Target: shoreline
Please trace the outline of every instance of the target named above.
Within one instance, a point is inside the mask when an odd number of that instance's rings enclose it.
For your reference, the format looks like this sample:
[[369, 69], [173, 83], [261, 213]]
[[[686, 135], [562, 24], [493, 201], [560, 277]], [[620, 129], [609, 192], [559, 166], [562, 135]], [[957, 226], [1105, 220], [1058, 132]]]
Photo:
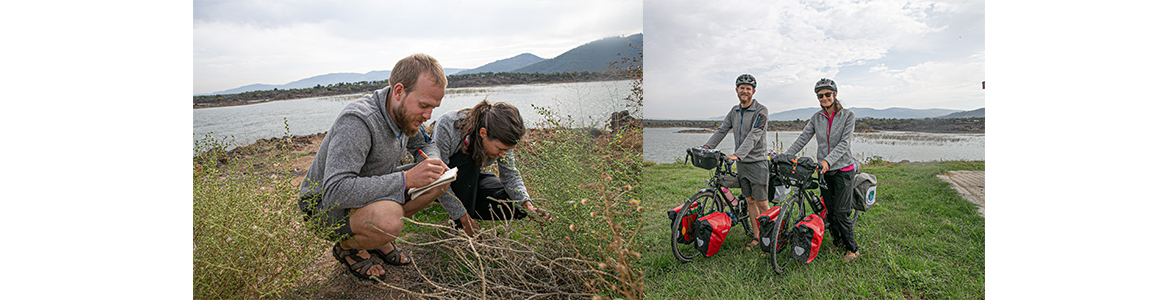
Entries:
[[[385, 87], [384, 86], [373, 89], [361, 91], [356, 93], [345, 93], [329, 94], [329, 91], [324, 94], [314, 94], [304, 95], [294, 94], [290, 95], [286, 94], [277, 97], [271, 98], [248, 100], [223, 100], [208, 102], [193, 103], [192, 109], [239, 106], [266, 103], [276, 101], [292, 100], [312, 98], [357, 95], [364, 95]], [[458, 86], [453, 86], [449, 83], [447, 90], [457, 89], [478, 88], [518, 85], [543, 84], [551, 84], [606, 81], [612, 81], [631, 80], [629, 79], [589, 78], [585, 78], [578, 80], [560, 81], [514, 82], [490, 82], [486, 83], [480, 82], [466, 83], [462, 83]], [[237, 95], [260, 92], [269, 92], [267, 91], [251, 91], [233, 94], [192, 96], [196, 98], [203, 97], [222, 96], [231, 97]]]
[[[985, 134], [985, 118], [930, 119], [880, 119], [864, 118], [855, 121], [854, 133], [875, 133], [891, 131], [903, 132], [962, 134]], [[675, 120], [650, 119], [643, 120], [644, 128], [690, 128], [687, 130], [714, 130], [722, 124], [722, 120]], [[793, 131], [798, 132], [802, 131], [808, 121], [785, 121], [769, 120], [767, 131]]]

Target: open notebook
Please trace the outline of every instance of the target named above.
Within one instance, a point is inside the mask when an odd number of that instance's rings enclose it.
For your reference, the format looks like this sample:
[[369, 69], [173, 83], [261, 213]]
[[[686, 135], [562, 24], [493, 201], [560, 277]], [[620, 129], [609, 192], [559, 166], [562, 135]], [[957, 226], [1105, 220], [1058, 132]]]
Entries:
[[455, 181], [458, 168], [456, 167], [450, 169], [441, 175], [438, 179], [424, 187], [411, 188], [408, 192], [411, 196], [412, 199], [416, 198], [422, 194], [428, 191], [436, 186]]

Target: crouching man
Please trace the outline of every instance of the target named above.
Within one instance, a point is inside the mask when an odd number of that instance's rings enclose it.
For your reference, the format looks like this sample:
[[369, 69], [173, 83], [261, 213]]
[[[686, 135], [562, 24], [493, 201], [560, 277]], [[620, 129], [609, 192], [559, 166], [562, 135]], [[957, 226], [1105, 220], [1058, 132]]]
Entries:
[[[438, 158], [441, 153], [424, 132], [420, 132], [421, 125], [431, 117], [432, 110], [441, 104], [447, 82], [442, 67], [435, 58], [425, 54], [414, 54], [397, 62], [392, 70], [388, 86], [352, 102], [344, 108], [326, 135], [300, 188], [301, 207], [311, 220], [327, 227], [337, 227], [328, 238], [338, 241], [332, 248], [333, 256], [355, 276], [366, 279], [373, 277], [384, 279], [390, 266], [408, 265], [412, 259], [393, 242], [403, 231], [402, 217], [410, 217], [436, 200], [450, 184], [438, 186], [412, 199], [407, 192], [411, 188], [427, 186], [449, 168]], [[450, 215], [458, 217], [467, 214], [459, 201], [439, 201]], [[430, 158], [413, 165], [401, 165], [402, 158], [409, 153], [421, 160], [420, 150]]]

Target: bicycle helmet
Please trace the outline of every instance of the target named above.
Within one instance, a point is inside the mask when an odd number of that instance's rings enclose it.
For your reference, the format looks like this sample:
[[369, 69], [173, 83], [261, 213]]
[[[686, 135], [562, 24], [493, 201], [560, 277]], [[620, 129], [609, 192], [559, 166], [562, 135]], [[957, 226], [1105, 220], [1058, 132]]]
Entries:
[[743, 74], [738, 77], [736, 81], [736, 85], [737, 87], [742, 84], [747, 84], [751, 85], [754, 89], [756, 86], [756, 82], [755, 78], [751, 75], [747, 74]]
[[838, 90], [836, 85], [834, 81], [830, 79], [825, 78], [821, 78], [816, 84], [814, 90], [814, 92], [827, 88], [832, 90], [833, 92], [837, 92]]

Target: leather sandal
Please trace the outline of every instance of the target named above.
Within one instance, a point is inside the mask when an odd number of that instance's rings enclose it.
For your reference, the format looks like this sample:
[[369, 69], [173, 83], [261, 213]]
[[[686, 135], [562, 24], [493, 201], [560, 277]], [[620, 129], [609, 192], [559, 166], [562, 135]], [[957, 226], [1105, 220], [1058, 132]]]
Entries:
[[754, 249], [759, 249], [761, 244], [760, 245], [759, 239], [753, 239], [746, 243], [745, 247], [746, 247], [748, 251], [750, 251]]
[[[341, 247], [340, 243], [336, 243], [332, 250], [333, 256], [352, 274], [358, 278], [370, 280], [372, 277], [384, 281], [387, 273], [383, 273], [381, 276], [369, 275], [367, 273], [373, 265], [381, 265], [386, 271], [386, 264], [379, 255], [374, 255], [381, 251], [374, 251], [358, 249], [352, 249], [346, 250]], [[366, 251], [369, 257], [364, 259], [359, 255], [361, 251]], [[350, 264], [345, 258], [351, 259], [356, 263]]]
[[[394, 249], [388, 253], [382, 253], [382, 250], [373, 251], [371, 252], [378, 254], [382, 261], [383, 261], [387, 264], [395, 266], [403, 266], [411, 264], [413, 260], [409, 255], [405, 255], [403, 250], [391, 241], [391, 243], [394, 247]], [[401, 258], [406, 258], [406, 262], [402, 262]]]

